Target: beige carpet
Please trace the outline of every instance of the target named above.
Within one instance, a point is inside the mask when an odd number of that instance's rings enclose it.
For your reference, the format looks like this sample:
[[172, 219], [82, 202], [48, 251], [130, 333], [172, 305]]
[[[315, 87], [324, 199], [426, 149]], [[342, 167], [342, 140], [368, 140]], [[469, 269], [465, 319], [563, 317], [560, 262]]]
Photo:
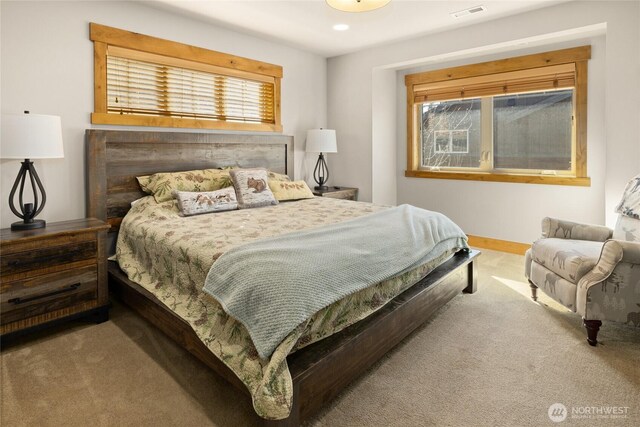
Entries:
[[[540, 305], [532, 302], [522, 274], [523, 257], [484, 250], [480, 262], [479, 292], [458, 296], [344, 392], [309, 424], [320, 426], [525, 426], [554, 425], [546, 414], [551, 403], [563, 403], [569, 410], [597, 406], [628, 407], [626, 418], [568, 419], [561, 424], [592, 426], [609, 425], [640, 425], [640, 329], [605, 322], [599, 335], [601, 343], [596, 349], [587, 345], [580, 319], [542, 296]], [[1, 354], [1, 426], [165, 426], [236, 426], [252, 424], [250, 401], [243, 394], [228, 386], [200, 363], [127, 308], [116, 303], [110, 321], [100, 325], [74, 324], [26, 337], [5, 347]]]

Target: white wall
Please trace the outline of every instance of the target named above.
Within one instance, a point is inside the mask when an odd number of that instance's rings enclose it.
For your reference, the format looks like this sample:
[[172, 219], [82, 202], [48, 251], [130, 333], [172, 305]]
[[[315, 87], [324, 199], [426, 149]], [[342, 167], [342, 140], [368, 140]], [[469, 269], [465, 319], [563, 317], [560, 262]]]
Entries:
[[[126, 127], [94, 126], [90, 124], [90, 114], [93, 110], [93, 45], [89, 38], [89, 21], [114, 27], [276, 64], [283, 66], [282, 95], [282, 111], [283, 134], [295, 136], [295, 177], [309, 179], [308, 164], [313, 165], [314, 159], [303, 153], [306, 129], [326, 127], [326, 59], [321, 56], [210, 25], [206, 23], [153, 8], [137, 2], [16, 2], [3, 0], [0, 4], [0, 86], [2, 113], [16, 113], [27, 109], [34, 113], [58, 115], [62, 118], [65, 159], [37, 160], [35, 164], [47, 192], [47, 205], [38, 217], [51, 221], [79, 218], [85, 215], [84, 130], [94, 127], [120, 129]], [[0, 226], [5, 227], [18, 219], [8, 210], [8, 194], [19, 168], [18, 161], [1, 161], [0, 166]], [[146, 128], [130, 127], [135, 131]]]
[[[638, 2], [604, 2], [571, 2], [481, 24], [395, 43], [329, 59], [328, 66], [328, 125], [339, 132], [339, 153], [332, 158], [333, 185], [359, 186], [362, 200], [377, 200], [378, 189], [373, 188], [374, 178], [383, 167], [396, 169], [397, 193], [386, 198], [442, 212], [454, 219], [469, 234], [528, 243], [540, 235], [540, 218], [549, 215], [580, 221], [612, 225], [615, 219], [613, 209], [627, 181], [640, 171], [640, 145], [639, 141], [640, 45]], [[406, 142], [403, 71], [398, 71], [396, 82], [396, 138], [389, 141], [379, 141], [378, 107], [372, 91], [380, 89], [379, 69], [405, 70], [409, 68], [435, 69], [579, 45], [586, 41], [592, 44], [592, 59], [589, 65], [588, 172], [592, 179], [591, 187], [579, 187], [405, 178]], [[383, 165], [376, 151], [386, 145], [396, 146], [397, 157]], [[606, 37], [598, 36], [606, 29]], [[393, 123], [386, 117], [382, 122]]]
[[378, 204], [393, 205], [397, 204], [397, 175], [395, 166], [397, 153], [395, 144], [388, 142], [396, 140], [397, 131], [399, 127], [405, 128], [405, 121], [396, 121], [396, 71], [392, 69], [374, 69], [372, 86], [377, 89], [372, 91], [372, 120], [372, 188], [371, 201]]

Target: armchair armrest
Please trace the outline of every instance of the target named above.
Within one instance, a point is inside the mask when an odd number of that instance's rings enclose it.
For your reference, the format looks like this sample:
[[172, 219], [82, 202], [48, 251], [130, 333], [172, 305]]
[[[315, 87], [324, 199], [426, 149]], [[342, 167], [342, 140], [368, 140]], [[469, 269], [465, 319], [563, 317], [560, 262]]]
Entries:
[[[629, 279], [630, 270], [640, 263], [640, 242], [633, 242], [611, 239], [604, 243], [598, 262], [592, 270], [581, 278], [577, 285], [576, 306], [577, 313], [587, 318], [604, 319], [603, 315], [610, 320], [625, 321], [626, 311], [608, 311], [607, 307], [602, 305], [607, 292], [607, 283], [610, 279], [615, 288], [621, 285], [619, 281]], [[640, 299], [632, 288], [625, 296], [625, 289], [620, 295], [620, 287], [617, 291], [613, 290], [614, 295], [618, 291], [617, 297], [626, 299], [627, 304]], [[636, 288], [640, 285], [637, 281]], [[619, 317], [621, 312], [623, 317]]]
[[597, 225], [584, 224], [547, 217], [542, 220], [542, 238], [559, 238], [577, 240], [597, 241], [604, 242], [612, 237], [613, 231], [608, 227]]
[[587, 298], [587, 293], [591, 287], [597, 285], [607, 279], [613, 272], [615, 268], [623, 258], [623, 248], [622, 243], [629, 243], [618, 240], [607, 240], [603, 245], [599, 259], [593, 269], [582, 277], [577, 284], [576, 309], [577, 313], [584, 316], [586, 312]]
[[605, 242], [602, 248], [599, 260], [591, 271], [583, 276], [578, 283], [578, 288], [584, 288], [585, 290], [592, 286], [601, 282], [609, 277], [619, 263], [640, 264], [640, 242], [632, 242], [610, 239]]

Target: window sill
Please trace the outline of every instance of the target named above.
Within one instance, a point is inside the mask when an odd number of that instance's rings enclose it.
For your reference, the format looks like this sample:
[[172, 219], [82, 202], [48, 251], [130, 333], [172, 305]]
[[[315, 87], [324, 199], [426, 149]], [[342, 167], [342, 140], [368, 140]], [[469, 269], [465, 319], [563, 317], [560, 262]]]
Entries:
[[546, 175], [503, 174], [480, 172], [440, 172], [420, 170], [405, 170], [405, 177], [423, 178], [478, 181], [501, 182], [553, 185], [578, 186], [583, 186], [588, 187], [592, 185], [589, 177], [574, 177]]

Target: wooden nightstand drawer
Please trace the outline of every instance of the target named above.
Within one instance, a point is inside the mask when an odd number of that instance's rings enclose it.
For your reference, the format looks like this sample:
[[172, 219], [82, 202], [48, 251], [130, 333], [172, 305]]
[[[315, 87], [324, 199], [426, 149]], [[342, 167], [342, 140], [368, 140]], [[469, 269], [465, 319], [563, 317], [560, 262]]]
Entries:
[[42, 268], [51, 268], [60, 265], [88, 259], [95, 259], [97, 251], [97, 241], [93, 240], [76, 244], [72, 246], [68, 245], [55, 246], [7, 255], [3, 255], [0, 261], [1, 276], [3, 277], [12, 275], [18, 273], [35, 270]]
[[0, 324], [5, 324], [71, 306], [83, 302], [97, 300], [98, 282], [98, 272], [97, 265], [92, 265], [87, 267], [47, 274], [28, 279], [2, 283], [2, 293], [0, 299]]

